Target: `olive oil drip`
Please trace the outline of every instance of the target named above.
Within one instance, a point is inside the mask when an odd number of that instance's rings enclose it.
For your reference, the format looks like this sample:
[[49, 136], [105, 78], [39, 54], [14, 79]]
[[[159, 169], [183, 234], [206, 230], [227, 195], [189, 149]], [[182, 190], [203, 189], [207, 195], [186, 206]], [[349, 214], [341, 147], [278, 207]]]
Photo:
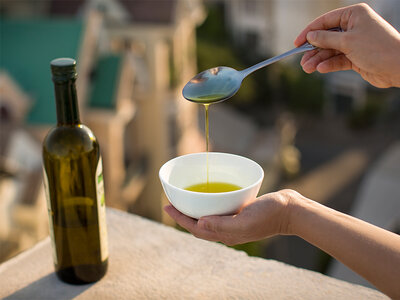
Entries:
[[204, 104], [205, 110], [205, 126], [206, 144], [206, 153], [207, 151], [206, 157], [207, 179], [207, 192], [209, 189], [209, 164], [208, 160], [209, 144], [209, 104]]

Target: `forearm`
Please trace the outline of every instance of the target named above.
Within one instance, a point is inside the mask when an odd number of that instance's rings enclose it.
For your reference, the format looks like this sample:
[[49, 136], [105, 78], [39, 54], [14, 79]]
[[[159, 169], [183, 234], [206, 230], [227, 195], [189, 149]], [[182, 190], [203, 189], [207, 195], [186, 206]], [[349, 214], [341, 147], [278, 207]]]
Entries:
[[326, 252], [340, 261], [372, 283], [379, 289], [391, 297], [396, 299], [400, 299], [400, 287], [399, 283], [400, 273], [400, 236], [350, 216], [344, 214], [305, 198], [295, 199], [290, 209], [290, 215], [288, 227], [288, 232], [302, 238]]

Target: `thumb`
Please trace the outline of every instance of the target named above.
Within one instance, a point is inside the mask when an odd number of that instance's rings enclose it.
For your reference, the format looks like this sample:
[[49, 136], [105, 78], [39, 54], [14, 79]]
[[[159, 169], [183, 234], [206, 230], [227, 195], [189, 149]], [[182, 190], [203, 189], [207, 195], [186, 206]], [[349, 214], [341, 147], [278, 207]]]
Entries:
[[344, 47], [343, 46], [343, 38], [345, 33], [343, 32], [339, 32], [323, 30], [315, 30], [317, 31], [312, 31], [308, 32], [306, 37], [307, 37], [308, 42], [317, 47], [325, 49], [331, 49], [338, 50], [344, 53], [345, 51]]

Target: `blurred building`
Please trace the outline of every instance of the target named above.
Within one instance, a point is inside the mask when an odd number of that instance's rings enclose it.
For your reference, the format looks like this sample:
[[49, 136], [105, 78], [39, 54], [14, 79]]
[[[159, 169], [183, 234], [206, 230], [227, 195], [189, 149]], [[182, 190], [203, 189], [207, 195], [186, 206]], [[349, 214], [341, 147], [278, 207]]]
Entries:
[[43, 188], [41, 184], [41, 145], [24, 126], [25, 115], [29, 108], [31, 100], [28, 95], [21, 90], [20, 86], [2, 71], [0, 77], [0, 195], [0, 261], [5, 259], [18, 248], [27, 248], [47, 234], [47, 220]]
[[[1, 30], [0, 99], [1, 118], [0, 213], [3, 217], [0, 235], [1, 250], [6, 249], [2, 259], [33, 244], [47, 233], [47, 222], [41, 178], [41, 142], [51, 126], [56, 123], [56, 113], [49, 64], [52, 59], [59, 57], [75, 57], [78, 62], [78, 75], [77, 88], [81, 118], [94, 132], [100, 142], [104, 165], [105, 187], [107, 205], [136, 212], [156, 220], [162, 220], [162, 189], [158, 179], [158, 171], [161, 165], [173, 155], [203, 150], [204, 141], [197, 128], [197, 106], [182, 100], [180, 92], [185, 82], [195, 74], [196, 68], [194, 28], [204, 19], [204, 12], [199, 1], [174, 0], [154, 1], [95, 0], [79, 1], [27, 1], [2, 1], [0, 26]], [[34, 237], [27, 243], [23, 242], [25, 232]], [[16, 228], [24, 228], [17, 234]]]
[[257, 54], [264, 57], [280, 54], [293, 48], [293, 40], [308, 23], [316, 17], [325, 12], [335, 8], [340, 7], [341, 0], [322, 1], [314, 0], [300, 0], [296, 1], [286, 0], [224, 0], [225, 12], [225, 20], [231, 34], [232, 39], [238, 46], [256, 49]]
[[[317, 17], [331, 10], [341, 7], [361, 2], [354, 0], [332, 0], [328, 1], [310, 0], [299, 0], [295, 1], [289, 0], [207, 0], [211, 2], [223, 3], [225, 10], [225, 21], [234, 42], [239, 46], [255, 49], [260, 56], [277, 55], [289, 50], [293, 47], [293, 42], [295, 38], [305, 26]], [[400, 24], [399, 12], [400, 8], [400, 3], [396, 0], [368, 1], [361, 1], [367, 3], [387, 20], [398, 30]]]
[[197, 127], [197, 112], [198, 106], [182, 100], [181, 91], [185, 83], [196, 73], [196, 58], [195, 47], [196, 43], [195, 28], [204, 18], [204, 11], [198, 1], [164, 1], [92, 1], [91, 6], [100, 6], [105, 18], [105, 29], [104, 34], [110, 42], [104, 46], [103, 51], [128, 54], [135, 69], [135, 79], [132, 86], [137, 113], [133, 121], [129, 124], [130, 136], [126, 135], [125, 141], [126, 153], [130, 153], [131, 157], [127, 157], [131, 176], [141, 179], [135, 182], [146, 182], [140, 187], [135, 187], [136, 191], [125, 192], [128, 197], [131, 193], [139, 194], [137, 188], [143, 189], [132, 207], [132, 201], [128, 202], [129, 209], [156, 220], [162, 220], [162, 211], [160, 203], [160, 198], [163, 193], [158, 177], [158, 171], [161, 165], [172, 156], [204, 150], [204, 143], [203, 138]]

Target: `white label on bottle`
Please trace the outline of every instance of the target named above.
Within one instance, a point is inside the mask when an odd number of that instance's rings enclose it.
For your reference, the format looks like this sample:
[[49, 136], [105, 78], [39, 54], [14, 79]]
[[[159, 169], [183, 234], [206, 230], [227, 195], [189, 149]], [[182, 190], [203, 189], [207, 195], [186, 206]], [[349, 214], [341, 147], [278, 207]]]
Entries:
[[47, 201], [48, 216], [49, 222], [49, 232], [51, 239], [52, 249], [52, 253], [54, 264], [57, 265], [58, 263], [56, 252], [55, 240], [54, 236], [53, 219], [52, 217], [53, 213], [51, 206], [49, 187], [49, 185], [46, 171], [43, 165], [43, 181], [46, 199]]
[[100, 157], [97, 168], [96, 173], [96, 179], [97, 201], [98, 215], [100, 235], [101, 255], [101, 260], [103, 261], [108, 258], [108, 243], [107, 236], [106, 215], [104, 189], [103, 171], [102, 166], [102, 158]]

